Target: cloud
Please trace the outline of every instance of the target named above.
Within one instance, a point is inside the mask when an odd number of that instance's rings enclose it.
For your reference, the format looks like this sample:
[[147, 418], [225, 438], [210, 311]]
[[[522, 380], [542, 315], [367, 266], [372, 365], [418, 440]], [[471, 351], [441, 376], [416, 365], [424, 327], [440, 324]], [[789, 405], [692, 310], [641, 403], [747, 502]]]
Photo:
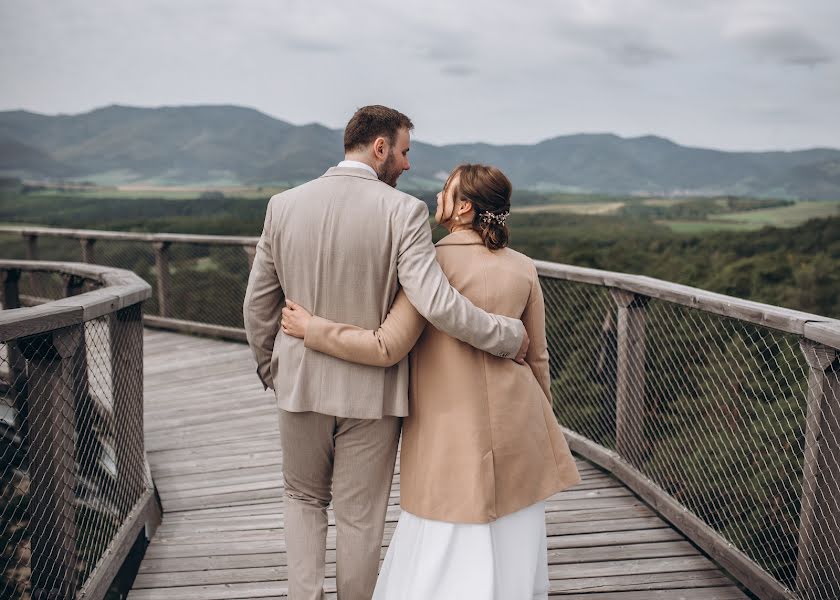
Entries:
[[447, 75], [457, 77], [467, 77], [476, 74], [478, 70], [468, 65], [462, 64], [450, 64], [442, 67], [441, 72]]
[[311, 38], [306, 38], [290, 36], [286, 40], [286, 46], [294, 50], [311, 53], [339, 53], [343, 48], [337, 44]]
[[641, 67], [662, 61], [672, 59], [675, 55], [669, 50], [661, 46], [643, 41], [625, 41], [614, 47], [608, 49], [608, 52], [613, 60], [626, 66], [633, 67]]
[[643, 67], [675, 58], [676, 54], [654, 38], [643, 25], [630, 24], [612, 20], [578, 20], [564, 19], [557, 25], [556, 38], [560, 44], [577, 51], [593, 56], [603, 56], [611, 63], [625, 67]]
[[754, 53], [760, 59], [773, 61], [788, 65], [813, 67], [830, 63], [834, 61], [835, 57], [829, 49], [816, 38], [796, 29], [780, 28], [762, 29], [742, 32], [736, 36], [739, 42]]

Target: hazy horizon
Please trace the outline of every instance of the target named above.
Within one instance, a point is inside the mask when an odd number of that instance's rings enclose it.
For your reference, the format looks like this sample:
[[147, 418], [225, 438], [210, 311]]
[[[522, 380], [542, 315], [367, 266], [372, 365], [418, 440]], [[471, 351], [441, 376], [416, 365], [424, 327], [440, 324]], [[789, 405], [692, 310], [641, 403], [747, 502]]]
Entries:
[[[610, 131], [570, 131], [547, 135], [530, 143], [523, 142], [503, 143], [488, 142], [480, 139], [470, 140], [461, 140], [440, 144], [419, 138], [412, 131], [412, 140], [436, 147], [477, 144], [499, 147], [508, 146], [531, 146], [556, 138], [579, 136], [589, 136], [612, 135], [624, 139], [635, 139], [649, 137], [657, 137], [687, 148], [739, 153], [792, 152], [814, 150], [840, 150], [840, 146], [807, 146], [788, 148], [733, 149], [710, 146], [700, 146], [684, 143], [680, 140], [665, 135], [654, 133], [643, 133], [636, 135], [623, 135]], [[333, 127], [318, 121], [313, 121], [297, 123], [278, 115], [274, 115], [253, 106], [230, 104], [193, 104], [145, 106], [113, 103], [78, 112], [61, 112], [51, 113], [36, 111], [25, 108], [0, 109], [0, 113], [20, 111], [50, 117], [71, 117], [86, 114], [113, 107], [151, 110], [173, 108], [196, 108], [209, 107], [222, 108], [226, 107], [253, 110], [272, 118], [296, 126], [316, 125], [339, 131], [343, 130], [344, 125]]]
[[294, 124], [317, 122], [333, 129], [342, 128], [356, 107], [377, 102], [395, 107], [414, 118], [417, 139], [437, 145], [456, 143], [531, 144], [546, 138], [580, 132], [610, 132], [625, 137], [658, 135], [686, 146], [744, 151], [840, 147], [840, 127], [835, 126], [840, 90], [840, 38], [834, 32], [840, 20], [840, 4], [832, 0], [706, 0], [675, 3], [668, 0], [541, 0], [524, 7], [491, 0], [451, 3], [433, 0], [421, 8], [372, 0], [353, 3], [255, 0], [243, 4], [226, 0], [107, 0], [6, 0], [0, 4], [0, 77], [5, 84], [0, 109], [24, 109], [47, 114], [75, 114], [111, 104], [142, 106], [245, 105]]

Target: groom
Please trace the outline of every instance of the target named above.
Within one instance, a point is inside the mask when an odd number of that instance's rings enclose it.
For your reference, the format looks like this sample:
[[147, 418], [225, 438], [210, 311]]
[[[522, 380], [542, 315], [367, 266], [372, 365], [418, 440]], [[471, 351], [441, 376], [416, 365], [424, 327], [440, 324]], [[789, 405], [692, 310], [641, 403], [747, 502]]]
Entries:
[[333, 502], [336, 525], [336, 581], [340, 600], [368, 600], [374, 590], [402, 416], [407, 414], [408, 360], [388, 369], [358, 365], [305, 349], [302, 340], [277, 334], [284, 294], [317, 315], [375, 330], [384, 319], [400, 285], [412, 303], [433, 326], [476, 347], [502, 357], [523, 359], [529, 343], [522, 324], [517, 320], [485, 313], [452, 289], [436, 261], [425, 203], [395, 189], [398, 177], [409, 168], [410, 118], [385, 106], [367, 106], [355, 112], [344, 132], [345, 159], [319, 178], [270, 198], [244, 301], [244, 320], [248, 341], [257, 362], [257, 373], [265, 386], [273, 388], [278, 403], [285, 489], [285, 527], [290, 600], [320, 600], [324, 581], [328, 505]]

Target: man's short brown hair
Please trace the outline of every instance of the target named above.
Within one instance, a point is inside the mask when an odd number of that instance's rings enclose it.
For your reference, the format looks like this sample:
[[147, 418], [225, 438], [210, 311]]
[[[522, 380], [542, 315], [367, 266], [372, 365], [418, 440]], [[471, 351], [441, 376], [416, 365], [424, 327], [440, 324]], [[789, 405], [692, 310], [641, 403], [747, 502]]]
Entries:
[[399, 130], [404, 128], [411, 131], [414, 126], [410, 119], [405, 115], [393, 109], [380, 105], [370, 105], [358, 109], [346, 126], [344, 134], [344, 152], [351, 152], [365, 147], [374, 142], [377, 137], [386, 137], [390, 144], [394, 144]]

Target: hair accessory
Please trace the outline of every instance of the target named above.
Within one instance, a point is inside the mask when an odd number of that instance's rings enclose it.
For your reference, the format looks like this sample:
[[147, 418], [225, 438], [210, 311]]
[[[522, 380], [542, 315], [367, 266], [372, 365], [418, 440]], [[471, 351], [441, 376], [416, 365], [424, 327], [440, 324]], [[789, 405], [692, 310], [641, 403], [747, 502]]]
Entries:
[[498, 214], [488, 211], [486, 211], [480, 214], [481, 221], [487, 223], [495, 223], [499, 225], [505, 225], [507, 219], [510, 213], [507, 211]]

